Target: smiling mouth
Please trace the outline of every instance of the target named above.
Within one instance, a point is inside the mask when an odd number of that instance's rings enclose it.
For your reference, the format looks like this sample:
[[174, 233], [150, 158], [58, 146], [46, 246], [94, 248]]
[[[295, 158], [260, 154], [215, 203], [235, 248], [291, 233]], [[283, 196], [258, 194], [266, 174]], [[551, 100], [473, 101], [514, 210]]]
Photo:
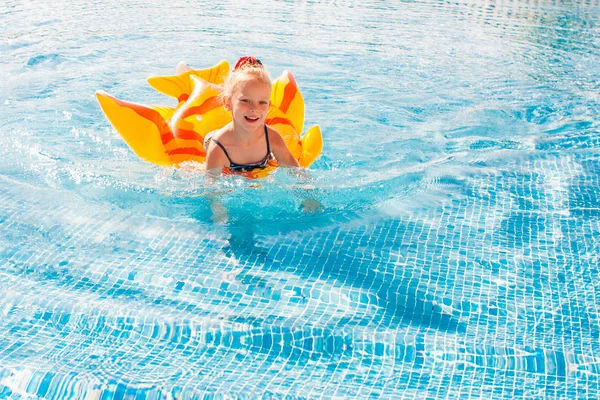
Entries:
[[246, 116], [245, 119], [251, 122], [255, 122], [259, 120], [259, 118], [257, 117], [252, 117]]

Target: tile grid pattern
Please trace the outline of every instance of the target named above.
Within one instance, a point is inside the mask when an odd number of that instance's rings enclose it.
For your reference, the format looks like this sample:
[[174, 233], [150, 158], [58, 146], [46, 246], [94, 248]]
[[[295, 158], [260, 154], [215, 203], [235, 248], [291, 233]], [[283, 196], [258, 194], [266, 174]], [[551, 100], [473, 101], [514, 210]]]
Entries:
[[[227, 240], [184, 222], [177, 228], [174, 223], [83, 204], [58, 205], [58, 194], [44, 193], [45, 204], [31, 200], [14, 202], [22, 196], [17, 187], [2, 192], [2, 224], [7, 234], [2, 242], [0, 360], [0, 393], [3, 397], [27, 393], [42, 398], [78, 397], [83, 398], [191, 398], [202, 395], [272, 396], [276, 398], [367, 397], [411, 398], [417, 396], [479, 398], [596, 397], [600, 367], [598, 337], [597, 267], [599, 222], [596, 208], [597, 176], [590, 169], [596, 164], [549, 158], [485, 176], [467, 178], [440, 207], [418, 206], [400, 215], [324, 229], [273, 236], [256, 234], [252, 243]], [[231, 228], [230, 237], [246, 234]]]

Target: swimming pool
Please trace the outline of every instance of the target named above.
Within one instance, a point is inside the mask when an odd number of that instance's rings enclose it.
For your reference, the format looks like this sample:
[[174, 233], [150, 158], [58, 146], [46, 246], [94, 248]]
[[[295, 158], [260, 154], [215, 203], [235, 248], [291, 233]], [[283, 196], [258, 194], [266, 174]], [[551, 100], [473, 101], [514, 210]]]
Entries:
[[[600, 343], [598, 274], [600, 217], [599, 197], [600, 7], [599, 1], [359, 1], [238, 2], [192, 5], [187, 2], [110, 2], [58, 1], [45, 4], [9, 0], [2, 12], [0, 107], [0, 398], [81, 399], [301, 398], [600, 398]], [[315, 217], [301, 214], [289, 175], [280, 172], [255, 189], [236, 179], [222, 183], [232, 191], [223, 198], [230, 217], [226, 224], [211, 223], [203, 177], [194, 171], [156, 167], [139, 160], [124, 144], [101, 113], [93, 93], [100, 88], [128, 101], [170, 104], [145, 83], [146, 76], [171, 74], [180, 59], [200, 68], [247, 54], [258, 55], [274, 77], [286, 68], [293, 72], [306, 100], [306, 125], [320, 124], [326, 144], [322, 156], [310, 170], [326, 210]]]

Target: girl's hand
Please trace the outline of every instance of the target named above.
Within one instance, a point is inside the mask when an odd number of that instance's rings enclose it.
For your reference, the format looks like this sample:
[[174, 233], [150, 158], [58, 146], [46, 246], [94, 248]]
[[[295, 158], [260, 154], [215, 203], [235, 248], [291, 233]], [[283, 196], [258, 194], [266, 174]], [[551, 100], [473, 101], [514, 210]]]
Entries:
[[216, 198], [212, 198], [210, 204], [210, 208], [212, 212], [211, 219], [213, 223], [218, 224], [225, 224], [228, 220], [227, 210], [223, 204], [218, 200]]
[[313, 199], [306, 199], [302, 201], [303, 211], [302, 209], [303, 214], [308, 214], [306, 213], [311, 212], [312, 215], [316, 215], [318, 213], [322, 212], [323, 208], [322, 204], [318, 201]]

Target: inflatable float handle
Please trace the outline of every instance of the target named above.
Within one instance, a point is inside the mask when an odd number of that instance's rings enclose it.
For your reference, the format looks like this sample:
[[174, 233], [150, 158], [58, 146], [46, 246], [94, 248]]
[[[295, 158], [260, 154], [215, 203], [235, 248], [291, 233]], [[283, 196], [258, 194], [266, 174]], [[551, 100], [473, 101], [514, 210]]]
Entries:
[[304, 135], [301, 140], [302, 146], [302, 154], [299, 160], [300, 166], [305, 168], [311, 165], [315, 160], [321, 153], [323, 146], [323, 141], [321, 131], [319, 126], [315, 125], [308, 130]]

